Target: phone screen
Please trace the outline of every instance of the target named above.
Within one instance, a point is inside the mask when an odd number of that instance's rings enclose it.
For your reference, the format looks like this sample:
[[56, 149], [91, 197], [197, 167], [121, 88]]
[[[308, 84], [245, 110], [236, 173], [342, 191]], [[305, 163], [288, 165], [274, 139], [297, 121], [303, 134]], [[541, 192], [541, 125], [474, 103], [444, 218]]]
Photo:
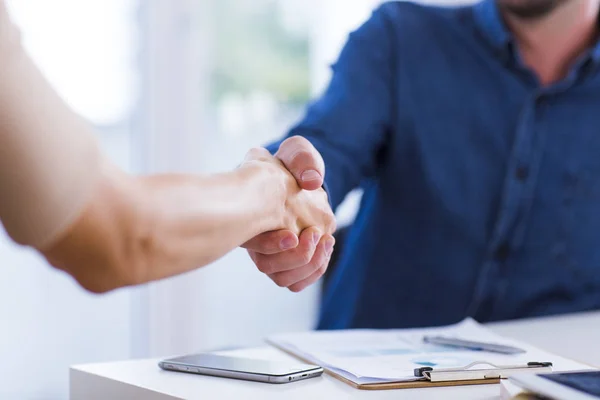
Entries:
[[539, 375], [543, 378], [563, 385], [590, 395], [596, 396], [600, 398], [600, 371], [596, 371], [594, 372], [566, 373], [564, 374], [551, 374]]
[[227, 371], [232, 371], [274, 376], [282, 376], [298, 372], [321, 368], [313, 365], [289, 363], [287, 362], [276, 362], [233, 357], [210, 354], [197, 354], [169, 359], [163, 362], [167, 363], [182, 364], [190, 366]]

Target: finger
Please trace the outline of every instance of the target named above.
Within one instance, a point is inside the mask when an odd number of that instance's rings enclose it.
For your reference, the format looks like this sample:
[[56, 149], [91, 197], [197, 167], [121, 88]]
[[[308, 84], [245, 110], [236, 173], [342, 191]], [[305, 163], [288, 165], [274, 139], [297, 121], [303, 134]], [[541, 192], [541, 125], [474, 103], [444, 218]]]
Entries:
[[316, 282], [323, 276], [327, 269], [327, 265], [320, 267], [316, 272], [314, 272], [311, 276], [304, 280], [288, 287], [289, 290], [295, 293], [299, 293]]
[[288, 250], [296, 248], [299, 243], [298, 237], [292, 232], [288, 230], [267, 232], [257, 236], [249, 241], [243, 244], [242, 247], [248, 250], [267, 255], [279, 253]]
[[296, 248], [276, 254], [268, 255], [258, 253], [254, 255], [254, 261], [260, 271], [268, 275], [279, 272], [288, 271], [305, 265], [309, 263], [313, 257], [316, 248], [322, 235], [318, 228], [312, 227], [304, 230], [299, 237], [299, 243]]
[[307, 278], [303, 280], [288, 287], [290, 291], [297, 293], [302, 291], [316, 282], [323, 276], [327, 269], [329, 265], [333, 251], [334, 247], [333, 246], [335, 242], [334, 241], [330, 243], [332, 247], [328, 247], [328, 254], [326, 262], [320, 268]]
[[326, 234], [321, 240], [310, 262], [304, 266], [291, 270], [268, 275], [279, 287], [289, 287], [310, 277], [318, 270], [324, 266], [327, 266], [328, 261], [330, 254], [329, 249], [333, 247], [333, 238], [331, 238]]
[[299, 186], [304, 189], [309, 190], [315, 190], [322, 187], [325, 174], [325, 167], [324, 162], [320, 154], [308, 140], [300, 136], [295, 136], [284, 140], [275, 156], [279, 158], [296, 179]]

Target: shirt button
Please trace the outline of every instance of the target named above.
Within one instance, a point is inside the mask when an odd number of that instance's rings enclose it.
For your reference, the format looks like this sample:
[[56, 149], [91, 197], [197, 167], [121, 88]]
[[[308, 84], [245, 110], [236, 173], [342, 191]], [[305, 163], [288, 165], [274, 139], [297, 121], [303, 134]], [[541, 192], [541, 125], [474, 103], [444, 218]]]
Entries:
[[541, 106], [542, 105], [548, 104], [550, 99], [550, 95], [547, 93], [539, 93], [535, 98], [535, 102], [536, 104]]
[[508, 258], [510, 254], [510, 245], [506, 242], [504, 242], [497, 248], [494, 254], [494, 259], [499, 262], [505, 262]]
[[529, 173], [529, 169], [525, 166], [519, 166], [515, 171], [515, 176], [518, 180], [522, 182], [526, 180], [528, 177]]

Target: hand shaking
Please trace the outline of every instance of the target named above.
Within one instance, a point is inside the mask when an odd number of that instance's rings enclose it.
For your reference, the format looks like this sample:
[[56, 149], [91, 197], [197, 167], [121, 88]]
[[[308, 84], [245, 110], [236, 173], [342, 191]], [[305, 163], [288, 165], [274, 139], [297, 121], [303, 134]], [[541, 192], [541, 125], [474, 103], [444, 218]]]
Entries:
[[280, 287], [285, 287], [294, 292], [299, 292], [316, 282], [326, 272], [336, 239], [332, 235], [336, 230], [335, 218], [328, 201], [326, 192], [322, 188], [325, 171], [323, 159], [311, 143], [305, 138], [297, 136], [284, 140], [274, 158], [265, 149], [253, 149], [245, 160], [261, 160], [278, 166], [287, 176], [286, 183], [287, 199], [284, 208], [284, 214], [281, 229], [261, 234], [243, 245], [260, 271], [266, 274]]

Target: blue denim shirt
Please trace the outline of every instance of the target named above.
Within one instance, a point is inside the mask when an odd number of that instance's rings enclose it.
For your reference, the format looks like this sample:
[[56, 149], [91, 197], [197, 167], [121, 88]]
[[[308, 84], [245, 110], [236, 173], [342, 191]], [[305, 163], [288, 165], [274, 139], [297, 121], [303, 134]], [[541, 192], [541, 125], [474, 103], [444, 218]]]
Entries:
[[356, 328], [392, 328], [447, 324], [471, 316], [482, 322], [600, 308], [600, 46], [594, 47], [577, 61], [564, 80], [545, 88], [523, 63], [517, 47], [503, 23], [494, 1], [489, 0], [470, 7], [440, 8], [395, 1], [382, 5], [362, 27], [352, 33], [336, 64], [329, 88], [309, 109], [304, 119], [288, 134], [306, 136], [322, 154], [326, 164], [326, 187], [334, 209], [354, 187], [363, 187], [365, 192], [360, 210], [343, 250], [340, 263], [325, 291], [319, 325], [321, 329]]

